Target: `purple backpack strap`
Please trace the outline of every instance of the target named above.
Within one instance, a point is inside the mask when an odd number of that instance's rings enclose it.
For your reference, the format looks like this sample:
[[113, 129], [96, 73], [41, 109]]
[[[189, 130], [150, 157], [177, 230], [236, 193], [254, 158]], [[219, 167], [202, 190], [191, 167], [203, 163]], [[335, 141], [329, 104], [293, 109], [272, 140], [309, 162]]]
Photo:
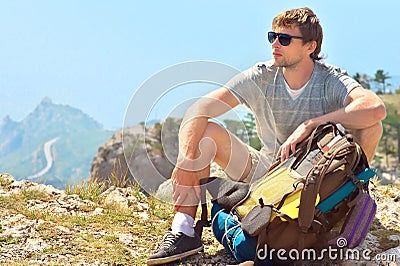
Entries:
[[362, 193], [361, 194], [356, 203], [352, 208], [349, 213], [340, 233], [339, 236], [329, 241], [329, 245], [337, 246], [341, 248], [344, 247], [348, 248], [352, 248], [356, 247], [361, 244], [364, 240], [375, 216], [377, 206], [375, 202], [368, 193]]

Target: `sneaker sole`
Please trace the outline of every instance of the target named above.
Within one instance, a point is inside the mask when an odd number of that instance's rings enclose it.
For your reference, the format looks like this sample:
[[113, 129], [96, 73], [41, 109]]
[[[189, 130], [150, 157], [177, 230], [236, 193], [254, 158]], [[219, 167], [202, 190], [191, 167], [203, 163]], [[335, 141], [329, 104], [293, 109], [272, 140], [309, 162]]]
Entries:
[[159, 258], [147, 260], [147, 265], [156, 265], [169, 263], [177, 260], [185, 258], [191, 255], [193, 255], [203, 250], [203, 245], [200, 247], [195, 249], [182, 253], [174, 255], [169, 257]]

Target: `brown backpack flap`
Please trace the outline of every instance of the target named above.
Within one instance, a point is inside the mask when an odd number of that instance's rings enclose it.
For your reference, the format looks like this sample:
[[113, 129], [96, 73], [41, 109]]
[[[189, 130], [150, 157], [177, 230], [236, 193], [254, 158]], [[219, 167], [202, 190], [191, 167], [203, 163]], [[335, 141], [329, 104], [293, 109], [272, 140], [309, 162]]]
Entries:
[[[316, 221], [313, 222], [308, 234], [303, 235], [301, 232], [298, 224], [297, 219], [292, 219], [284, 215], [282, 215], [273, 220], [266, 229], [261, 232], [258, 238], [257, 253], [267, 252], [268, 258], [272, 255], [273, 265], [293, 265], [294, 261], [288, 259], [288, 255], [290, 251], [294, 249], [299, 250], [303, 249], [299, 245], [302, 239], [303, 248], [312, 248], [317, 251], [327, 247], [327, 233], [322, 229], [321, 224]], [[277, 252], [282, 249], [286, 251], [285, 256], [288, 260], [281, 260], [277, 256]], [[255, 261], [255, 265], [262, 264], [257, 260], [259, 259], [256, 255]]]
[[[318, 193], [323, 200], [347, 181], [349, 180], [350, 175], [354, 170], [360, 159], [360, 156], [357, 156], [358, 152], [356, 145], [351, 138], [345, 136], [337, 140], [332, 146], [325, 150], [325, 145], [321, 148], [325, 151], [322, 158], [319, 161], [309, 173], [306, 179], [306, 182], [301, 194], [299, 214], [299, 225], [304, 234], [308, 231], [314, 218], [315, 204]], [[322, 195], [320, 190], [323, 183], [324, 189]], [[319, 130], [318, 126], [315, 130]], [[325, 180], [327, 181], [325, 185]]]
[[[283, 222], [280, 216], [280, 219], [274, 219], [269, 225], [266, 231], [266, 242], [270, 248], [279, 249], [284, 249], [288, 251], [291, 249], [299, 249], [299, 241], [301, 237], [301, 231], [297, 219], [292, 219], [289, 217], [285, 217]], [[306, 234], [305, 239], [304, 248], [321, 248], [327, 244], [320, 241], [322, 236], [325, 232], [317, 221], [313, 221], [310, 231]]]
[[324, 175], [323, 179], [323, 183], [319, 189], [318, 193], [319, 193], [321, 201], [325, 199], [348, 181], [350, 176], [355, 173], [355, 167], [359, 164], [361, 157], [361, 151], [359, 146], [355, 143], [349, 143], [347, 139], [343, 138], [338, 144], [331, 148], [338, 151], [333, 157], [330, 162], [327, 156], [323, 158], [320, 163], [327, 164], [327, 168]]

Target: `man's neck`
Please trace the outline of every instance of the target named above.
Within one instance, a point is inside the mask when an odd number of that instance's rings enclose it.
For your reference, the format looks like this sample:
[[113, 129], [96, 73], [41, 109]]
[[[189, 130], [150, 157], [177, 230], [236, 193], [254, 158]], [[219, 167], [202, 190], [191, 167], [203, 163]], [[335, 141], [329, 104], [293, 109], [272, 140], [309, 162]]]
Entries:
[[312, 60], [307, 60], [303, 62], [301, 63], [303, 64], [297, 64], [296, 66], [288, 67], [284, 67], [283, 70], [283, 74], [286, 81], [289, 86], [292, 90], [296, 90], [302, 88], [310, 79], [313, 72], [314, 66], [314, 61]]

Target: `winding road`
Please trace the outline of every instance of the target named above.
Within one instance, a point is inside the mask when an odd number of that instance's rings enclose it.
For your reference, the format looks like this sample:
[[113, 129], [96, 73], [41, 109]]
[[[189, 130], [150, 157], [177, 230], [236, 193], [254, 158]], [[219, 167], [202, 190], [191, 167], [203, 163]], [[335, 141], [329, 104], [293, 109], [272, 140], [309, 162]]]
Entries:
[[35, 174], [28, 177], [26, 178], [29, 179], [34, 179], [42, 176], [48, 172], [51, 168], [53, 164], [53, 160], [51, 152], [51, 147], [55, 142], [59, 140], [60, 137], [56, 137], [48, 141], [44, 144], [44, 152], [47, 163], [46, 167], [41, 170]]

